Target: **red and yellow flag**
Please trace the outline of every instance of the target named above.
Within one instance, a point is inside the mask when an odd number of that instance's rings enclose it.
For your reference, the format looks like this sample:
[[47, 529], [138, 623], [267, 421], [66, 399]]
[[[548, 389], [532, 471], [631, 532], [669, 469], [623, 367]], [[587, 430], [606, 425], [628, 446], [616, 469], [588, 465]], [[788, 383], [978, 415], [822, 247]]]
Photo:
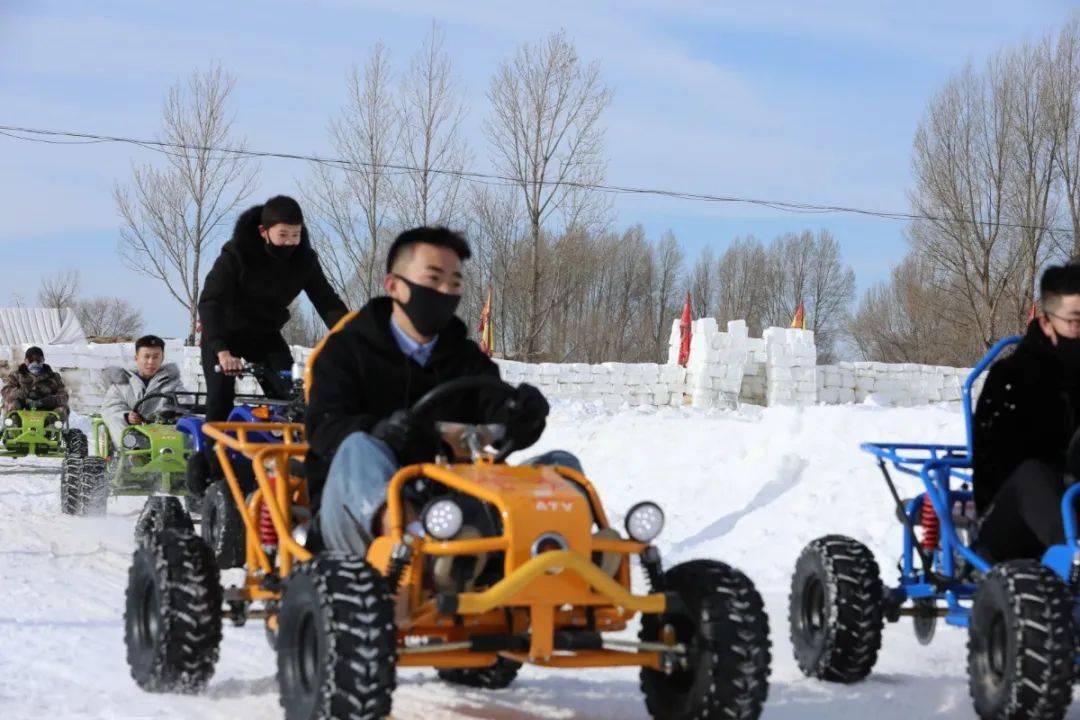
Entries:
[[479, 337], [479, 345], [482, 351], [490, 357], [494, 350], [494, 343], [493, 324], [491, 318], [492, 294], [490, 287], [489, 289], [485, 304], [482, 310], [478, 329]]
[[795, 312], [790, 328], [805, 330], [805, 314], [804, 303], [800, 301]]

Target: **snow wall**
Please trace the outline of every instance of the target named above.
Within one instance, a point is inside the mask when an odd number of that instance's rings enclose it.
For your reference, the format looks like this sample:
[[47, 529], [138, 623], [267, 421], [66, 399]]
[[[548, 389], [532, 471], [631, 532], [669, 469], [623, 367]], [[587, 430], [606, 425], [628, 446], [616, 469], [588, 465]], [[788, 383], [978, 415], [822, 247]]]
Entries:
[[[537, 386], [553, 399], [570, 399], [596, 402], [611, 410], [625, 406], [729, 408], [742, 404], [777, 405], [839, 404], [870, 401], [879, 404], [910, 406], [941, 402], [958, 402], [969, 368], [847, 361], [833, 365], [817, 365], [813, 331], [768, 327], [761, 338], [750, 338], [744, 321], [729, 322], [723, 331], [713, 317], [693, 321], [689, 362], [685, 368], [678, 365], [679, 337], [678, 322], [673, 323], [667, 363], [525, 363], [498, 359], [504, 379], [514, 384], [526, 382]], [[42, 345], [48, 363], [63, 374], [72, 397], [73, 408], [83, 413], [97, 412], [104, 394], [100, 372], [108, 366], [133, 364], [134, 343]], [[205, 390], [198, 348], [183, 346], [180, 340], [166, 340], [166, 361], [180, 364], [185, 387], [192, 390]], [[0, 371], [5, 375], [20, 362], [27, 345], [0, 347]], [[259, 392], [254, 380], [244, 380], [237, 390], [242, 393]], [[294, 359], [303, 364], [311, 350], [294, 345]]]

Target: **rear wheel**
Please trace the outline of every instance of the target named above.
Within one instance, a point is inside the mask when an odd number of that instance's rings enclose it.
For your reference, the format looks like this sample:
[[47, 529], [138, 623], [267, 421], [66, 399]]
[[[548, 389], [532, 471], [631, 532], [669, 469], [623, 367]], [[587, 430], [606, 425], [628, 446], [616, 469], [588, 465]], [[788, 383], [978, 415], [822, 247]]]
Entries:
[[1014, 720], [1032, 718], [1038, 720], [1058, 720], [1064, 716], [1071, 700], [1074, 664], [1072, 600], [1063, 582], [1053, 571], [1034, 560], [1018, 560], [994, 566], [980, 584], [975, 596], [969, 632], [968, 655], [969, 689], [979, 718]]
[[353, 718], [357, 720], [380, 720], [390, 715], [393, 691], [396, 685], [396, 635], [393, 603], [382, 576], [361, 558], [338, 553], [325, 553], [298, 567], [287, 579], [279, 613], [277, 650], [280, 699], [287, 720], [307, 720], [315, 718]]
[[761, 598], [751, 581], [739, 571], [720, 562], [699, 560], [678, 565], [665, 572], [665, 589], [680, 596], [689, 614], [645, 615], [639, 637], [644, 642], [656, 643], [672, 637], [687, 648], [682, 662], [677, 656], [671, 674], [652, 669], [642, 669], [640, 678], [647, 709], [652, 717], [664, 720], [719, 719], [753, 720], [760, 716], [767, 694], [771, 659], [768, 622]]
[[241, 567], [245, 561], [245, 530], [242, 518], [229, 489], [225, 481], [219, 480], [214, 482], [207, 488], [202, 507], [201, 524], [201, 535], [216, 557], [219, 567], [223, 569]]
[[194, 528], [190, 518], [183, 508], [179, 499], [172, 496], [149, 496], [135, 524], [135, 541], [138, 546], [148, 545], [158, 535], [166, 530], [176, 530], [194, 534]]
[[140, 687], [150, 692], [176, 692], [195, 693], [203, 689], [213, 674], [222, 635], [222, 593], [217, 567], [210, 552], [201, 539], [189, 532], [166, 530], [135, 551], [126, 594], [125, 641], [132, 676]]
[[876, 561], [868, 548], [853, 539], [841, 536], [826, 536], [813, 541], [804, 549], [797, 562], [792, 582], [789, 610], [790, 634], [796, 661], [805, 675], [833, 682], [852, 683], [864, 679], [875, 665], [880, 647], [883, 625], [883, 589]]
[[484, 668], [438, 669], [438, 677], [445, 682], [470, 687], [485, 689], [502, 689], [508, 687], [515, 679], [521, 667], [520, 663], [501, 657], [499, 657], [494, 665]]

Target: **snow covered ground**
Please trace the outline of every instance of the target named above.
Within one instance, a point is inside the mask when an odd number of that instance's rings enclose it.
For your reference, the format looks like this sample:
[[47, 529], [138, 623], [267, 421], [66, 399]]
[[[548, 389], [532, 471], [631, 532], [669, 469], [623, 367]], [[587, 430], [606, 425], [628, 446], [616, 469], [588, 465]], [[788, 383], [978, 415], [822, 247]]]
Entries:
[[[604, 412], [581, 405], [557, 406], [547, 433], [535, 450], [562, 448], [578, 452], [616, 522], [635, 500], [654, 499], [666, 509], [669, 523], [660, 543], [668, 562], [711, 556], [739, 566], [754, 579], [767, 601], [772, 627], [773, 671], [765, 719], [774, 720], [873, 718], [877, 720], [973, 717], [966, 689], [964, 632], [943, 627], [931, 648], [918, 647], [908, 623], [887, 626], [882, 656], [872, 678], [855, 686], [831, 686], [803, 678], [794, 665], [787, 636], [787, 584], [796, 556], [806, 542], [829, 531], [850, 534], [872, 547], [891, 582], [900, 536], [887, 493], [869, 456], [858, 451], [859, 441], [876, 439], [959, 442], [963, 436], [960, 412], [940, 407], [893, 409], [864, 406], [823, 406], [807, 408], [745, 408], [737, 412], [680, 410]], [[59, 515], [56, 462], [7, 462], [0, 460], [0, 716], [3, 720], [82, 718], [266, 719], [279, 717], [274, 657], [257, 622], [238, 629], [227, 625], [217, 672], [205, 695], [194, 697], [144, 694], [129, 677], [122, 638], [123, 595], [132, 548], [131, 528], [142, 502], [135, 497], [112, 502], [106, 518], [78, 519]], [[432, 671], [401, 671], [394, 715], [400, 720], [463, 718], [490, 720], [630, 720], [647, 717], [633, 670], [557, 672], [526, 668], [512, 688], [497, 692], [462, 691], [439, 684]], [[1080, 705], [1068, 717], [1080, 720]]]

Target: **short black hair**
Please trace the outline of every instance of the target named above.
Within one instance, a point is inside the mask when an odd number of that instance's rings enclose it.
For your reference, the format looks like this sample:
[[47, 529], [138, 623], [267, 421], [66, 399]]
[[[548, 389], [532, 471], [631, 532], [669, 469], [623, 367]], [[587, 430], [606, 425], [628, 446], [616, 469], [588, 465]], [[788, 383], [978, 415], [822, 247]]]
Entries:
[[36, 346], [32, 346], [25, 351], [24, 359], [28, 361], [33, 359], [37, 359], [44, 362], [44, 354], [42, 349]]
[[468, 243], [462, 234], [442, 226], [430, 227], [422, 226], [407, 230], [398, 235], [392, 243], [388, 251], [386, 267], [388, 273], [393, 272], [393, 268], [399, 257], [408, 252], [418, 244], [427, 244], [452, 250], [463, 263], [471, 257], [471, 253]]
[[1043, 273], [1040, 283], [1040, 297], [1041, 305], [1044, 311], [1056, 306], [1061, 296], [1070, 295], [1080, 295], [1080, 259], [1076, 258], [1063, 265], [1049, 266]]
[[267, 230], [277, 224], [302, 225], [304, 221], [302, 211], [298, 202], [290, 196], [279, 195], [268, 199], [263, 206], [260, 215], [260, 224]]
[[165, 343], [160, 337], [153, 335], [145, 335], [136, 340], [135, 347], [136, 354], [142, 347], [154, 348], [160, 348], [164, 354], [165, 348]]

